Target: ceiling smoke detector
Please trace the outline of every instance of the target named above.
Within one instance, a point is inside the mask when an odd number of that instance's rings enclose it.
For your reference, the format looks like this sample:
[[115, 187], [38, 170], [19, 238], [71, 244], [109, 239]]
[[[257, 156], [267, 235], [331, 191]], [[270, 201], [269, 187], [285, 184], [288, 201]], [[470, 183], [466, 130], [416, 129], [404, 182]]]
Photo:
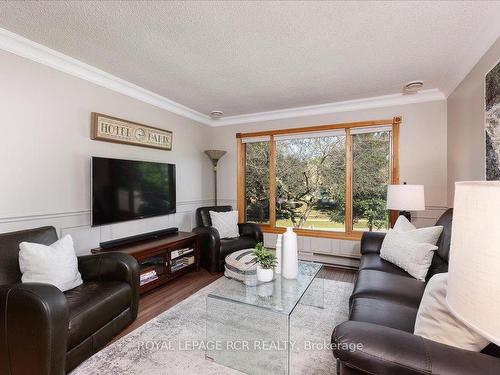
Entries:
[[214, 119], [218, 119], [222, 117], [223, 117], [224, 114], [223, 111], [218, 110], [214, 110], [210, 112], [210, 117]]
[[419, 91], [423, 86], [423, 81], [412, 81], [403, 86], [403, 92], [408, 94], [411, 93], [415, 93]]

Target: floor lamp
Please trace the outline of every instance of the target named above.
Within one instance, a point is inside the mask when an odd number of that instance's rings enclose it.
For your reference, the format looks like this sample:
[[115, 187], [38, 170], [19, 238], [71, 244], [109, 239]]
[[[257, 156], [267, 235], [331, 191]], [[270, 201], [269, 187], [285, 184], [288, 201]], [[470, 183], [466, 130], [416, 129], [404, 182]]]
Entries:
[[214, 176], [214, 188], [215, 202], [215, 206], [217, 206], [217, 165], [222, 156], [226, 154], [226, 151], [220, 150], [204, 150], [205, 154], [209, 157], [212, 162], [213, 166]]

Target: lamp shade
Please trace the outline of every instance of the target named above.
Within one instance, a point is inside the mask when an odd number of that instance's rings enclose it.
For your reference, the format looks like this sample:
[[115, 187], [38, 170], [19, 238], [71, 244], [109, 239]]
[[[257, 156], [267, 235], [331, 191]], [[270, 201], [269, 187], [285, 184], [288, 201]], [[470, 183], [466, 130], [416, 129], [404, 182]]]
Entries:
[[500, 345], [500, 321], [498, 317], [500, 313], [500, 243], [498, 239], [498, 233], [500, 226], [500, 182], [485, 181], [481, 182], [460, 182], [455, 184], [455, 192], [447, 294], [447, 304], [454, 315], [479, 334], [495, 343]]
[[226, 153], [226, 151], [222, 150], [205, 150], [204, 152], [210, 159], [214, 165], [215, 166], [221, 157], [225, 155]]
[[425, 210], [425, 206], [424, 185], [410, 185], [404, 184], [402, 185], [388, 185], [387, 194], [387, 209], [405, 211], [418, 211]]

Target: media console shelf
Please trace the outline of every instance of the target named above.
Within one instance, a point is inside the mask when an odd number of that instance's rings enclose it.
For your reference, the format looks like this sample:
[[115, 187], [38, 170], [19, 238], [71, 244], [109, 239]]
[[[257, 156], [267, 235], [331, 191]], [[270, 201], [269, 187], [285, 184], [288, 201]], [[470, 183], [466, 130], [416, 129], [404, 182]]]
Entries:
[[105, 252], [120, 252], [128, 254], [134, 257], [138, 262], [140, 266], [140, 295], [190, 271], [199, 270], [200, 258], [200, 252], [197, 234], [189, 232], [177, 232], [176, 234], [168, 235], [153, 239], [127, 244], [105, 249], [101, 248], [92, 249], [93, 254]]

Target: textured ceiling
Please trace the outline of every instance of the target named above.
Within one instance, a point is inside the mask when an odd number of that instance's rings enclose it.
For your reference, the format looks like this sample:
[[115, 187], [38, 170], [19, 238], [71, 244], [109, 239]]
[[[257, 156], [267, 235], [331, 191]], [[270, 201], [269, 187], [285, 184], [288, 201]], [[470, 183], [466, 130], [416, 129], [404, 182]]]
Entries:
[[0, 2], [0, 26], [205, 114], [214, 109], [223, 110], [226, 115], [244, 114], [389, 94], [400, 92], [403, 83], [420, 78], [426, 82], [424, 88], [438, 88], [448, 94], [483, 53], [500, 36], [500, 2], [176, 2], [90, 2], [86, 1], [28, 2]]

